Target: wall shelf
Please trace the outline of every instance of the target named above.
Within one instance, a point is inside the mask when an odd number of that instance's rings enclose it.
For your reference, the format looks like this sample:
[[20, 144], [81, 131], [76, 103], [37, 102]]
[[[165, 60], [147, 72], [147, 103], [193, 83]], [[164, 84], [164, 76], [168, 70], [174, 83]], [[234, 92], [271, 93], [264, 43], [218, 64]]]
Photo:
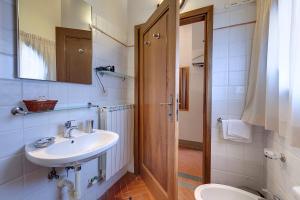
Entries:
[[89, 102], [87, 105], [83, 106], [64, 107], [59, 108], [52, 110], [43, 111], [39, 112], [35, 112], [25, 111], [27, 110], [21, 107], [15, 107], [11, 109], [11, 114], [14, 115], [24, 115], [22, 116], [33, 114], [45, 113], [54, 112], [65, 111], [69, 110], [82, 109], [97, 108], [100, 106], [96, 105], [95, 105]]
[[108, 71], [98, 71], [98, 73], [102, 76], [107, 75], [117, 77], [122, 79], [125, 80], [129, 78], [133, 78], [133, 76], [126, 75], [121, 73]]

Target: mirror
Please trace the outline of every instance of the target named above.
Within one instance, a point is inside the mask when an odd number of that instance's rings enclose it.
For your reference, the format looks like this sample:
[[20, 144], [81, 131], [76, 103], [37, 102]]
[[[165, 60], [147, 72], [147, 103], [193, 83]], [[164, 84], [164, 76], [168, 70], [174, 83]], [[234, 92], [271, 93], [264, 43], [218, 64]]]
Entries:
[[55, 81], [76, 83], [91, 84], [92, 80], [92, 33], [90, 29], [91, 19], [91, 6], [83, 0], [18, 0], [18, 77], [24, 79], [29, 79]]

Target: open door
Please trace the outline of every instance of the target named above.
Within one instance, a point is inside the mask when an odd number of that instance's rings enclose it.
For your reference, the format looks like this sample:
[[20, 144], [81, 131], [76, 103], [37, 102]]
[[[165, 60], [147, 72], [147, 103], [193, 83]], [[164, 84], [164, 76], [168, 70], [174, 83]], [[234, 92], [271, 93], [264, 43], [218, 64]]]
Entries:
[[90, 31], [75, 29], [60, 27], [56, 27], [56, 75], [57, 81], [64, 82], [78, 83], [85, 84], [91, 84], [92, 82], [92, 36], [92, 32]]
[[178, 140], [177, 126], [178, 104], [178, 90], [176, 77], [177, 63], [177, 37], [179, 22], [178, 6], [177, 0], [165, 0], [145, 23], [139, 26], [136, 35], [136, 59], [137, 65], [136, 69], [137, 73], [136, 86], [136, 101], [138, 105], [138, 116], [136, 122], [138, 122], [138, 136], [135, 141], [138, 147], [138, 157], [139, 163], [138, 165], [141, 176], [154, 196], [160, 200], [177, 200], [177, 162]]

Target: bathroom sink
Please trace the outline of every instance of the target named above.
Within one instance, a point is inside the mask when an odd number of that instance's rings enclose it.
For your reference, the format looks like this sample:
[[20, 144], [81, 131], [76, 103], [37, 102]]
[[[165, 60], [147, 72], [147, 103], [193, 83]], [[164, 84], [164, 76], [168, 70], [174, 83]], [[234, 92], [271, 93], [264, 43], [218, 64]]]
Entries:
[[114, 145], [116, 144], [119, 138], [118, 134], [109, 131], [99, 130], [95, 130], [94, 133], [85, 133], [74, 129], [72, 138], [66, 138], [59, 136], [55, 138], [55, 142], [51, 145], [45, 148], [37, 148], [32, 144], [26, 145], [25, 150], [26, 158], [30, 161], [38, 165], [49, 167], [59, 167], [76, 166], [93, 159], [97, 157], [102, 153], [106, 151]]

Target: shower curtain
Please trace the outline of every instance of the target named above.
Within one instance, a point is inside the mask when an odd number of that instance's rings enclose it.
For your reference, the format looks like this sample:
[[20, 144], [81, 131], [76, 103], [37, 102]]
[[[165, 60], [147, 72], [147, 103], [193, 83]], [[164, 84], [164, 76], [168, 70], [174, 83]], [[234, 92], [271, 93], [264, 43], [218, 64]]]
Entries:
[[244, 112], [242, 116], [242, 120], [251, 124], [262, 126], [266, 129], [278, 132], [281, 136], [292, 135], [300, 131], [300, 52], [300, 0], [257, 0], [257, 21], [254, 35], [248, 87]]

